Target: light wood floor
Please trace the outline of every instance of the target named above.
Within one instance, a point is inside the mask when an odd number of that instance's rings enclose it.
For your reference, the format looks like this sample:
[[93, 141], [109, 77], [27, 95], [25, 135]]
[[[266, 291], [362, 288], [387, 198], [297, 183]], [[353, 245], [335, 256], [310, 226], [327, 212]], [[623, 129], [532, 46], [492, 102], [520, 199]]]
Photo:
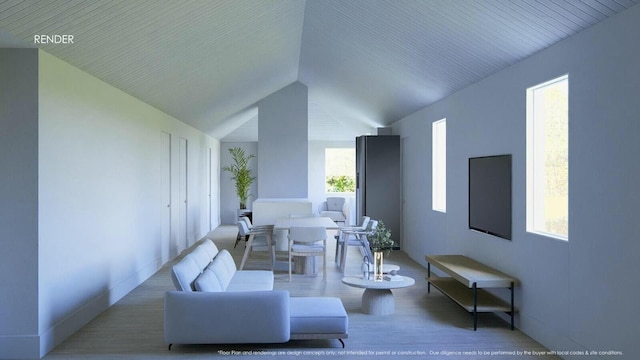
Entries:
[[[375, 316], [363, 314], [359, 308], [363, 290], [341, 284], [341, 274], [334, 263], [334, 243], [330, 241], [326, 284], [322, 282], [322, 277], [295, 275], [290, 284], [287, 272], [276, 272], [274, 288], [289, 290], [292, 296], [333, 296], [341, 298], [349, 315], [349, 338], [345, 340], [346, 348], [342, 349], [338, 340], [297, 340], [285, 344], [231, 345], [175, 345], [170, 352], [163, 340], [163, 293], [174, 289], [170, 277], [170, 268], [179, 258], [169, 263], [149, 279], [48, 354], [44, 359], [209, 359], [213, 357], [253, 358], [260, 357], [308, 359], [330, 358], [430, 358], [455, 359], [528, 358], [528, 356], [508, 355], [508, 352], [525, 351], [547, 352], [544, 347], [518, 330], [511, 331], [504, 320], [494, 314], [480, 314], [477, 331], [473, 331], [471, 315], [434, 289], [427, 295], [426, 270], [402, 252], [396, 251], [384, 260], [401, 266], [401, 275], [412, 276], [417, 281], [413, 287], [393, 290], [395, 298], [395, 315]], [[233, 248], [236, 231], [234, 226], [221, 226], [209, 234], [220, 249], [229, 249], [239, 265], [245, 247], [241, 244]], [[362, 259], [356, 248], [350, 248], [346, 274], [358, 275]], [[253, 253], [245, 268], [268, 268], [265, 254]], [[554, 356], [534, 356], [529, 358], [544, 359], [558, 359]], [[476, 352], [471, 354], [457, 353], [463, 351]]]

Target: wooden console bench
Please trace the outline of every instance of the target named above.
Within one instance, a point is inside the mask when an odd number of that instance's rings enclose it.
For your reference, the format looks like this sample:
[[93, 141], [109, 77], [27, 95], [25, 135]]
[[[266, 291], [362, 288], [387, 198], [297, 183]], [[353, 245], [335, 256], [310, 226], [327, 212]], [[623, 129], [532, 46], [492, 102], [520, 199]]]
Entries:
[[[518, 284], [516, 279], [488, 266], [462, 255], [426, 255], [428, 275], [428, 294], [432, 285], [461, 306], [473, 314], [473, 323], [474, 331], [477, 330], [477, 312], [505, 312], [511, 315], [511, 329], [514, 330], [514, 286]], [[510, 304], [481, 288], [510, 288]], [[440, 277], [431, 274], [431, 265], [435, 266], [451, 277]]]

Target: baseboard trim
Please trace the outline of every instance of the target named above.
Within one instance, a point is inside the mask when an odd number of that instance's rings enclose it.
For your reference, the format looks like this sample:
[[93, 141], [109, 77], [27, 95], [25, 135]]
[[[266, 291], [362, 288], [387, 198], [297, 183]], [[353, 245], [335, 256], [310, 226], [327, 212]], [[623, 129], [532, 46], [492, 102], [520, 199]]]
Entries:
[[532, 338], [544, 346], [551, 351], [587, 350], [585, 348], [568, 337], [568, 334], [560, 329], [554, 329], [550, 328], [549, 324], [543, 324], [536, 319], [526, 316], [521, 316], [519, 329], [524, 333]]
[[40, 336], [34, 335], [22, 335], [18, 336], [0, 336], [0, 359], [36, 359], [40, 357], [39, 348]]

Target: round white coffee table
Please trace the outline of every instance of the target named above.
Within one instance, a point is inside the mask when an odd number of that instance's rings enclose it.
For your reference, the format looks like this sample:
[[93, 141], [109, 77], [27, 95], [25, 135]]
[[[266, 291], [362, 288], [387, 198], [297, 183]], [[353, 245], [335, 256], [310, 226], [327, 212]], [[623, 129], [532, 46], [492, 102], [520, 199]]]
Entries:
[[374, 315], [386, 315], [393, 314], [395, 310], [394, 299], [391, 289], [403, 288], [415, 285], [415, 280], [409, 277], [396, 275], [402, 279], [398, 281], [376, 281], [354, 276], [343, 277], [342, 282], [347, 285], [359, 288], [364, 288], [365, 290], [362, 296], [362, 312]]

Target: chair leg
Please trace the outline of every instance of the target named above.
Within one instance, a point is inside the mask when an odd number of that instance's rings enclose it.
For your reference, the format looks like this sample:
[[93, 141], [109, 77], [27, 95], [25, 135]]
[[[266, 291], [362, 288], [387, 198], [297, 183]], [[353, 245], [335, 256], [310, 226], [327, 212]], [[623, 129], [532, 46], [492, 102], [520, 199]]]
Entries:
[[342, 252], [342, 248], [341, 244], [343, 243], [344, 239], [343, 233], [341, 230], [336, 237], [335, 257], [334, 260], [337, 265], [340, 266]]
[[291, 249], [289, 248], [288, 262], [289, 268], [289, 282], [293, 281], [292, 280], [292, 260]]
[[325, 250], [325, 254], [323, 256], [323, 282], [326, 282], [327, 274], [327, 268], [326, 270], [327, 265], [326, 252], [326, 247]]
[[345, 272], [346, 258], [347, 253], [348, 249], [348, 245], [346, 239], [344, 240], [341, 246], [341, 253], [340, 270], [343, 274]]
[[270, 250], [271, 248], [271, 270], [274, 271], [275, 269], [275, 263], [276, 259], [275, 246], [273, 238], [272, 233], [269, 233], [268, 235]]
[[248, 258], [249, 253], [251, 250], [253, 240], [255, 236], [254, 234], [251, 234], [245, 246], [246, 246], [239, 270], [243, 270], [245, 263]]

